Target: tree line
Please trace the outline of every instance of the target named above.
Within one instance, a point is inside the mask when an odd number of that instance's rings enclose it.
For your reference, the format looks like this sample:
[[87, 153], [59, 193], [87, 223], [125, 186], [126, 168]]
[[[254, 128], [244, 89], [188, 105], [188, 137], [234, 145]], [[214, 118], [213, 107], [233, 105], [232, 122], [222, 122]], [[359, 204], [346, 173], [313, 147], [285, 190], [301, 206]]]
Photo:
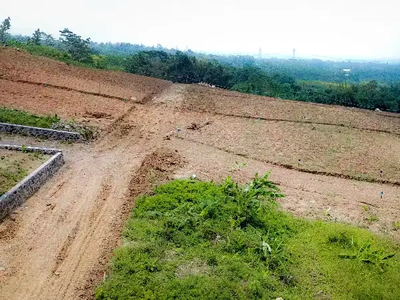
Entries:
[[[72, 64], [78, 64], [103, 69], [119, 70], [141, 75], [159, 78], [181, 83], [193, 83], [204, 82], [234, 91], [278, 98], [348, 106], [371, 109], [378, 109], [396, 112], [400, 112], [400, 65], [387, 65], [366, 63], [344, 62], [338, 63], [307, 60], [257, 60], [253, 57], [247, 56], [220, 56], [199, 54], [191, 51], [182, 52], [177, 50], [164, 48], [160, 45], [153, 47], [123, 43], [93, 43], [89, 37], [85, 39], [67, 28], [60, 30], [60, 37], [56, 39], [50, 35], [38, 29], [30, 36], [11, 36], [8, 32], [11, 26], [10, 18], [6, 18], [0, 26], [0, 43], [22, 48], [34, 54], [51, 57]], [[355, 68], [347, 78], [342, 72], [345, 67]], [[364, 82], [364, 78], [373, 79]], [[379, 78], [387, 78], [379, 82]]]
[[193, 83], [204, 82], [235, 91], [278, 98], [355, 107], [371, 109], [378, 109], [396, 112], [400, 112], [400, 82], [384, 85], [379, 83], [375, 80], [358, 84], [345, 82], [336, 84], [305, 82], [300, 81], [293, 77], [284, 73], [265, 72], [262, 68], [251, 65], [237, 67], [220, 63], [216, 60], [200, 59], [179, 51], [174, 54], [169, 54], [163, 51], [143, 51], [129, 57], [126, 61], [126, 71], [137, 74], [165, 79], [183, 83]]

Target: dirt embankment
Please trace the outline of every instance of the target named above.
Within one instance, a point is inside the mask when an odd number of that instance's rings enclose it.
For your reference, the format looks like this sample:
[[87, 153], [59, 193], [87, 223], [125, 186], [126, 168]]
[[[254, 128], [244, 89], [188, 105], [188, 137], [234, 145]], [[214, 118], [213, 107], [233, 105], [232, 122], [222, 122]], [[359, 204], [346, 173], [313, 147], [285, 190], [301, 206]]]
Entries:
[[1, 48], [0, 53], [0, 106], [24, 110], [43, 115], [57, 115], [64, 119], [74, 119], [79, 122], [88, 123], [96, 127], [105, 128], [123, 114], [135, 103], [144, 103], [150, 101], [158, 94], [172, 84], [167, 81], [121, 72], [115, 72], [81, 68], [70, 66], [64, 63], [46, 58], [33, 56], [23, 51]]
[[102, 117], [111, 116], [116, 118], [133, 105], [131, 102], [109, 99], [103, 97], [83, 94], [78, 92], [60, 90], [42, 86], [24, 84], [0, 79], [0, 106], [28, 111], [40, 115], [52, 115], [56, 114], [64, 119], [68, 119], [81, 117], [90, 112], [99, 114], [103, 113]]
[[[291, 168], [323, 174], [330, 174], [356, 179], [381, 182], [385, 181], [400, 185], [400, 137], [392, 134], [364, 131], [356, 129], [313, 124], [302, 124], [235, 118], [223, 116], [214, 116], [211, 124], [199, 130], [189, 130], [181, 133], [180, 138], [195, 141], [234, 153]], [[187, 112], [188, 116], [193, 113]]]
[[15, 81], [21, 80], [36, 83], [49, 84], [76, 90], [102, 94], [127, 99], [133, 98], [139, 101], [147, 100], [151, 99], [171, 84], [167, 81], [121, 72], [107, 71], [92, 69], [88, 69], [70, 66], [65, 63], [42, 57], [33, 56], [23, 51], [18, 51], [14, 49], [0, 49], [0, 78]]

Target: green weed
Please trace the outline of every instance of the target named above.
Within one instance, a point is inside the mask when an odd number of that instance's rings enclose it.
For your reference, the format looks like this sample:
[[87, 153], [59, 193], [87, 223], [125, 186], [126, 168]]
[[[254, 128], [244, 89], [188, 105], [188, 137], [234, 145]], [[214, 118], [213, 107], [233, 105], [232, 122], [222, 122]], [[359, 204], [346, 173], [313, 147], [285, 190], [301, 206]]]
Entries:
[[39, 116], [27, 113], [27, 112], [12, 109], [4, 108], [0, 108], [0, 122], [16, 124], [21, 125], [38, 127], [45, 128], [50, 128], [52, 124], [57, 123], [60, 119], [56, 116]]
[[123, 245], [115, 251], [112, 268], [106, 279], [96, 290], [96, 299], [275, 299], [279, 297], [286, 299], [312, 299], [324, 297], [328, 299], [397, 299], [400, 295], [398, 268], [400, 250], [398, 246], [389, 241], [378, 238], [369, 232], [346, 225], [311, 221], [296, 218], [279, 210], [275, 199], [283, 196], [268, 178], [268, 174], [262, 177], [256, 176], [248, 185], [240, 186], [229, 178], [222, 184], [189, 180], [177, 180], [157, 187], [152, 195], [140, 197], [122, 235]]
[[394, 225], [396, 231], [397, 230], [400, 228], [400, 224], [397, 220]]
[[379, 220], [379, 217], [375, 214], [369, 214], [365, 219], [367, 220], [369, 224], [373, 224], [372, 223]]
[[28, 171], [19, 167], [13, 168], [4, 168], [0, 166], [0, 196], [7, 192], [10, 189], [14, 186], [20, 181], [28, 175]]
[[235, 162], [234, 166], [232, 167], [232, 171], [239, 171], [246, 166], [246, 163], [241, 163]]

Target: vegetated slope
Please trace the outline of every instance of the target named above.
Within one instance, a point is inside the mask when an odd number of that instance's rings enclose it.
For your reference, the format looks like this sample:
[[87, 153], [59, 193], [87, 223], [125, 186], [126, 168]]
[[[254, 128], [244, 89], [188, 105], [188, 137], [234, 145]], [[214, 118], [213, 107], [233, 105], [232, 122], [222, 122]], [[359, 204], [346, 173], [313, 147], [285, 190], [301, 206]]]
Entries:
[[12, 80], [19, 80], [53, 85], [93, 93], [98, 93], [111, 96], [128, 99], [135, 97], [137, 101], [148, 100], [171, 84], [170, 82], [152, 78], [121, 72], [107, 71], [70, 66], [62, 62], [43, 57], [33, 56], [21, 50], [2, 48], [0, 50], [0, 78]]
[[191, 85], [186, 89], [184, 105], [187, 108], [193, 110], [203, 110], [223, 114], [257, 118], [262, 118], [274, 120], [284, 120], [297, 122], [331, 124], [341, 126], [347, 126], [356, 128], [390, 132], [400, 134], [400, 114], [381, 112], [338, 106], [302, 102], [296, 101], [280, 100], [272, 98], [239, 93], [218, 89], [213, 89], [197, 85]]
[[257, 176], [247, 185], [239, 186], [229, 178], [222, 184], [218, 185], [213, 182], [203, 182], [192, 180], [179, 180], [157, 187], [152, 195], [139, 198], [123, 233], [123, 246], [116, 251], [112, 264], [112, 270], [96, 293], [97, 299], [276, 299], [280, 298], [289, 299], [397, 299], [400, 295], [398, 267], [400, 262], [398, 245], [377, 237], [367, 231], [335, 223], [324, 223], [295, 218], [277, 209], [275, 200], [282, 196], [277, 188], [266, 176], [262, 177]]

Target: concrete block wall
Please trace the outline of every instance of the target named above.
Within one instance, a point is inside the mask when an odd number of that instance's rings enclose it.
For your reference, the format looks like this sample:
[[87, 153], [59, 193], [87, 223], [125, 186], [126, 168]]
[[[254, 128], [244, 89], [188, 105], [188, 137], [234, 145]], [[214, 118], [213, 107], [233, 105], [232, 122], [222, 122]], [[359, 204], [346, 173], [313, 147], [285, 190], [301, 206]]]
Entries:
[[26, 147], [10, 145], [0, 145], [0, 148], [12, 150], [30, 152], [39, 151], [40, 153], [53, 155], [52, 157], [10, 190], [0, 197], [0, 220], [4, 219], [9, 213], [22, 204], [30, 197], [47, 181], [49, 177], [53, 176], [64, 163], [63, 153], [59, 150], [55, 149], [31, 147]]
[[4, 123], [0, 123], [0, 132], [5, 132], [15, 134], [20, 134], [40, 137], [44, 137], [50, 139], [64, 140], [77, 141], [82, 139], [82, 135], [80, 133], [57, 130], [27, 126], [12, 124]]

